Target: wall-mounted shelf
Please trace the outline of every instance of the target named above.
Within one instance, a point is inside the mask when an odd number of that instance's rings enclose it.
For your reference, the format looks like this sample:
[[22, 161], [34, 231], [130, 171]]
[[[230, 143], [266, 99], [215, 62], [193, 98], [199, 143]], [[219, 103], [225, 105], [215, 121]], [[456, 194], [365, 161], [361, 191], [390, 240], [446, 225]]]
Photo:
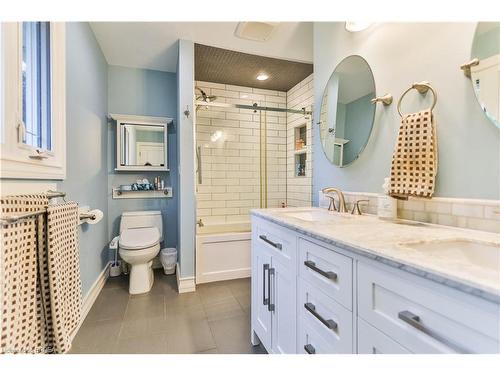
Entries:
[[112, 188], [112, 199], [134, 199], [167, 198], [172, 198], [173, 195], [171, 187], [168, 187], [163, 190], [122, 190], [118, 188]]
[[308, 149], [307, 147], [303, 147], [303, 148], [298, 150], [294, 150], [294, 154], [296, 155], [305, 154], [307, 153]]

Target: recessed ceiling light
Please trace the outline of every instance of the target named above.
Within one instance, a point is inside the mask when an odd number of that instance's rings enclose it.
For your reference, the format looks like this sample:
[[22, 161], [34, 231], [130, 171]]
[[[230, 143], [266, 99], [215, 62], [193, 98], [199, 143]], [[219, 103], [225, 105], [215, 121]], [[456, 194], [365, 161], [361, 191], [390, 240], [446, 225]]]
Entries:
[[270, 77], [267, 74], [263, 73], [259, 74], [256, 78], [257, 80], [262, 81], [266, 80]]
[[349, 21], [345, 22], [345, 29], [350, 32], [358, 32], [364, 30], [369, 27], [372, 23], [368, 22], [364, 22]]

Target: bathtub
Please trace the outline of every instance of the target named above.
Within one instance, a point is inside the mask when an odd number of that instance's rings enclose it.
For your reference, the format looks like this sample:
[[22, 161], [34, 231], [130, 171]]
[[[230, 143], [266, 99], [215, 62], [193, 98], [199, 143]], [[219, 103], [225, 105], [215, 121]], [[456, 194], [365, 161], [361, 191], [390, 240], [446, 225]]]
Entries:
[[244, 223], [212, 224], [208, 224], [202, 227], [197, 227], [196, 242], [196, 284], [240, 278], [250, 277], [251, 271], [251, 225], [249, 221]]

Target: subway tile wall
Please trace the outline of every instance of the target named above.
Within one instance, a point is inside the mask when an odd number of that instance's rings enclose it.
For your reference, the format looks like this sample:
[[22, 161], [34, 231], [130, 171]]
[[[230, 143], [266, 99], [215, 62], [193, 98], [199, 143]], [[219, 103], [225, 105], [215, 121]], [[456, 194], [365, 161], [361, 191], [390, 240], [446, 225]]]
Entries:
[[[500, 201], [496, 200], [489, 200], [435, 197], [430, 200], [426, 199], [410, 198], [406, 201], [398, 200], [398, 217], [404, 219], [477, 230], [500, 233]], [[377, 215], [377, 194], [373, 193], [343, 192], [350, 208], [355, 200], [366, 199], [369, 201], [361, 206], [362, 211], [371, 214]], [[320, 190], [319, 197], [320, 207], [328, 207], [328, 199], [324, 198], [323, 194]]]
[[[205, 224], [220, 224], [250, 221], [249, 209], [260, 207], [260, 132], [261, 114], [252, 110], [217, 107], [201, 107], [196, 111], [196, 143], [201, 152], [202, 183], [197, 185], [197, 217], [202, 219]], [[287, 118], [285, 112], [268, 112], [265, 119], [267, 123], [268, 187], [268, 207], [277, 207], [286, 202], [286, 162]], [[219, 103], [257, 104], [263, 106], [286, 107], [286, 93], [276, 91], [198, 81], [196, 85], [209, 95], [216, 95]]]
[[[312, 144], [313, 140], [312, 135], [312, 116], [306, 116], [299, 114], [295, 114], [287, 113], [287, 205], [293, 207], [298, 207], [311, 206], [312, 202]], [[313, 73], [292, 88], [287, 93], [287, 107], [290, 109], [301, 109], [312, 110], [312, 106], [314, 101], [313, 92]], [[306, 165], [305, 176], [297, 176], [297, 168], [295, 159], [296, 155], [295, 144], [295, 128], [306, 125]]]

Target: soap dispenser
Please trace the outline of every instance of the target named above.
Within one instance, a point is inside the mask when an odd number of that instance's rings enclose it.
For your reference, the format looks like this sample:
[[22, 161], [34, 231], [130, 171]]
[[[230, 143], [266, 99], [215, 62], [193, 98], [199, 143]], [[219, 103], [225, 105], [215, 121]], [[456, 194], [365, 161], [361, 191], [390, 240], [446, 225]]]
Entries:
[[386, 177], [382, 186], [384, 193], [378, 196], [378, 201], [377, 214], [380, 219], [391, 220], [397, 219], [397, 200], [389, 195], [389, 191], [390, 179]]

